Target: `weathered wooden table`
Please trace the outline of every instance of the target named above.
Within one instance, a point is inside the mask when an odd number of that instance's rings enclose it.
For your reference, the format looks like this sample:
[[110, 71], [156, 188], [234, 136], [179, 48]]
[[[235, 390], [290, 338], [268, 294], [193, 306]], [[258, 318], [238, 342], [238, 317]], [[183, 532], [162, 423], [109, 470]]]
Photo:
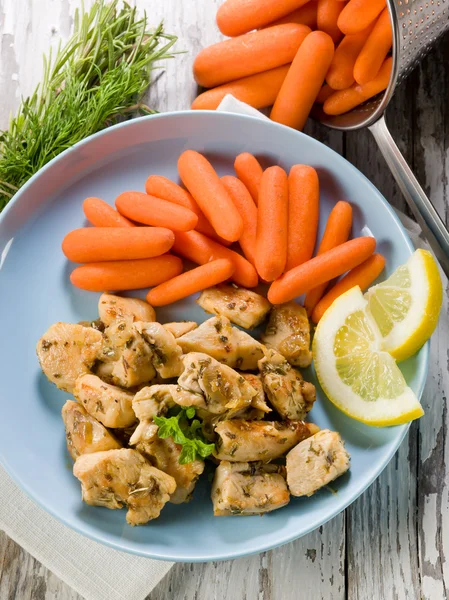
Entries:
[[[449, 321], [447, 295], [438, 330], [432, 339], [429, 377], [423, 397], [425, 417], [412, 425], [409, 436], [382, 475], [349, 509], [315, 532], [282, 548], [256, 556], [228, 562], [200, 565], [178, 564], [149, 596], [147, 600], [295, 600], [299, 598], [306, 600], [400, 600], [407, 599], [446, 600], [449, 596], [449, 565], [444, 556], [449, 550], [449, 417], [446, 397], [449, 390], [448, 363]], [[447, 35], [398, 91], [387, 113], [387, 119], [397, 142], [442, 216], [448, 222], [447, 203], [449, 192], [449, 40]], [[75, 9], [82, 0], [0, 0], [0, 126], [5, 126], [10, 112], [16, 108], [20, 94], [27, 94], [39, 79], [41, 55], [53, 43], [69, 34]], [[191, 74], [191, 62], [199, 49], [220, 39], [213, 19], [220, 0], [137, 0], [138, 7], [147, 11], [154, 23], [164, 18], [167, 31], [179, 36], [177, 49], [188, 51], [170, 62], [150, 94], [150, 104], [160, 111], [188, 109], [196, 90]], [[7, 537], [0, 532], [0, 600], [79, 600], [79, 596]], [[343, 135], [310, 123], [306, 131], [342, 154], [368, 176], [392, 204], [404, 210], [404, 202], [369, 133], [365, 132]]]

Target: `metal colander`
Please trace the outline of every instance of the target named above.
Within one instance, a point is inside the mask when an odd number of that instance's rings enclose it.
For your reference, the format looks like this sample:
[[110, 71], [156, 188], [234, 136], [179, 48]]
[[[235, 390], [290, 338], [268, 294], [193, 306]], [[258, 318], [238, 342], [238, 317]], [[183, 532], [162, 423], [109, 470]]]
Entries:
[[[321, 113], [320, 120], [329, 127], [345, 131], [352, 131], [365, 127], [370, 129], [408, 204], [447, 276], [449, 277], [449, 233], [432, 204], [425, 194], [396, 145], [385, 123], [384, 112], [398, 84], [403, 81], [431, 48], [435, 41], [449, 29], [449, 0], [387, 0], [393, 31], [393, 63], [392, 72], [388, 88], [384, 93], [347, 113], [339, 116], [329, 116]], [[449, 90], [442, 90], [447, 96]], [[441, 65], [442, 70], [447, 66]]]

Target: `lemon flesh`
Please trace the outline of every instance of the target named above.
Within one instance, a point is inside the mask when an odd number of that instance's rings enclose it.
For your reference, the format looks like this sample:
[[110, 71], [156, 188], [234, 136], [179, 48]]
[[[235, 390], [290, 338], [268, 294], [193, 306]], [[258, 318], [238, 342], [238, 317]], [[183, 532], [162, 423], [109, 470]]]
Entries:
[[382, 337], [382, 349], [389, 353], [398, 361], [404, 360], [416, 353], [431, 336], [437, 324], [443, 297], [442, 283], [436, 262], [430, 252], [420, 249], [415, 252], [406, 263], [398, 268], [386, 281], [371, 288], [365, 295], [368, 302], [370, 312], [377, 324]]
[[339, 409], [356, 420], [376, 426], [398, 425], [420, 417], [425, 414], [415, 394], [408, 386], [393, 357], [382, 349], [383, 336], [368, 309], [368, 304], [359, 287], [355, 287], [338, 298], [326, 312], [320, 321], [316, 330], [313, 343], [313, 352], [316, 373], [321, 386], [328, 397]]

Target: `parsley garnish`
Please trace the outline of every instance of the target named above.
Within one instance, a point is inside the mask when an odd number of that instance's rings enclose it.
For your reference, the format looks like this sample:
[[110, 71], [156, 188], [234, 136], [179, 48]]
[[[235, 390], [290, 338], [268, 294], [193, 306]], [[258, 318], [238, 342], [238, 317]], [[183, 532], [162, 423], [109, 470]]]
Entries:
[[188, 464], [199, 458], [205, 458], [213, 453], [215, 448], [215, 444], [208, 444], [205, 440], [201, 430], [201, 423], [198, 419], [194, 419], [195, 411], [194, 407], [189, 407], [180, 411], [177, 415], [168, 417], [154, 417], [155, 424], [158, 425], [158, 436], [163, 439], [172, 437], [175, 443], [182, 446], [182, 450], [178, 460], [180, 464]]

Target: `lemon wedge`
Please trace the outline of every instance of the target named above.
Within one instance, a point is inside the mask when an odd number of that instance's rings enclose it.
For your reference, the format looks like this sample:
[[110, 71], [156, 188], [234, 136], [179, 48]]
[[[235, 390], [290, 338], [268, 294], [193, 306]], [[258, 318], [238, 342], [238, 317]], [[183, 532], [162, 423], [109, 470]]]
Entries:
[[322, 388], [332, 403], [349, 416], [366, 424], [377, 426], [388, 426], [402, 424], [421, 417], [424, 412], [414, 392], [408, 387], [402, 374], [393, 357], [382, 348], [384, 338], [368, 309], [368, 301], [363, 295], [359, 287], [355, 287], [338, 298], [325, 313], [318, 324], [313, 341], [313, 354], [317, 376]]
[[431, 253], [425, 250], [420, 249], [415, 251], [408, 261], [397, 269], [387, 280], [371, 288], [365, 295], [371, 313], [379, 328], [382, 338], [382, 349], [388, 352], [398, 361], [404, 360], [416, 353], [431, 336], [437, 324], [442, 303], [443, 293], [442, 284], [437, 265]]

